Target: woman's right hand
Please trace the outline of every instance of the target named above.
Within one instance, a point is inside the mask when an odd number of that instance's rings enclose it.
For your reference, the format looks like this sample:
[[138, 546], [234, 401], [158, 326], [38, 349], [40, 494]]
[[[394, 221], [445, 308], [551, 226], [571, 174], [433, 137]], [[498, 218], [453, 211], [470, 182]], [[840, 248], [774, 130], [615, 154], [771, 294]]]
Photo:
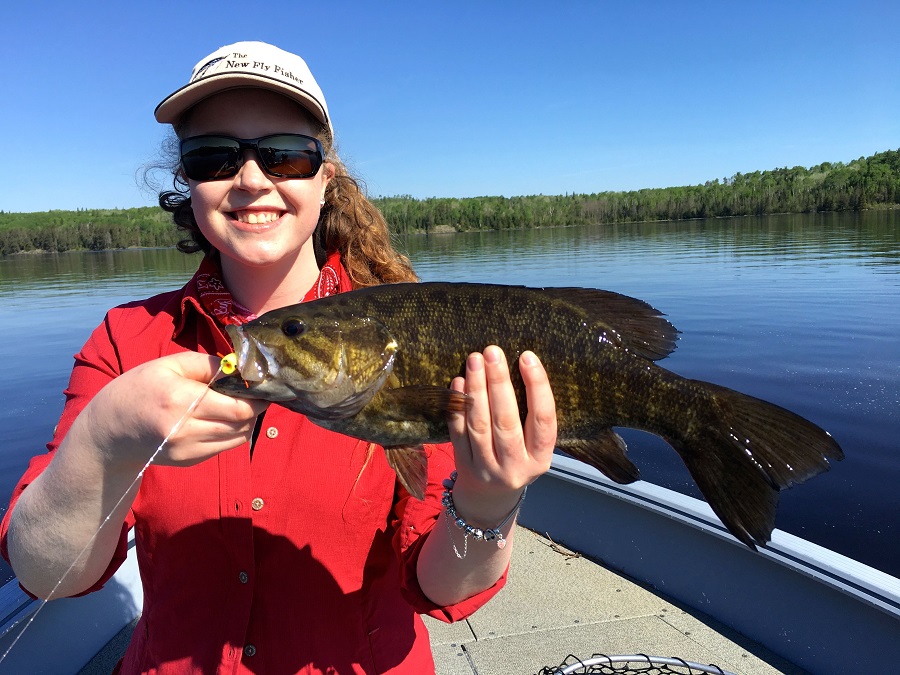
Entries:
[[[170, 466], [190, 466], [250, 440], [257, 416], [267, 408], [268, 401], [232, 398], [209, 389], [207, 385], [219, 368], [220, 360], [216, 357], [189, 352], [164, 357], [145, 363], [118, 376], [97, 393], [72, 426], [66, 440], [93, 446], [101, 455], [109, 468], [135, 472], [142, 468], [182, 417], [188, 416], [154, 459], [154, 464]], [[199, 398], [196, 408], [187, 416], [188, 411]]]
[[40, 597], [71, 595], [85, 591], [102, 576], [119, 543], [120, 531], [139, 488], [142, 469], [166, 437], [202, 394], [202, 400], [154, 459], [154, 465], [190, 466], [250, 440], [257, 416], [266, 409], [268, 402], [231, 398], [208, 389], [207, 385], [219, 368], [218, 358], [186, 352], [153, 360], [128, 371], [108, 382], [79, 414], [45, 470], [23, 491], [10, 516], [7, 551], [20, 583]]

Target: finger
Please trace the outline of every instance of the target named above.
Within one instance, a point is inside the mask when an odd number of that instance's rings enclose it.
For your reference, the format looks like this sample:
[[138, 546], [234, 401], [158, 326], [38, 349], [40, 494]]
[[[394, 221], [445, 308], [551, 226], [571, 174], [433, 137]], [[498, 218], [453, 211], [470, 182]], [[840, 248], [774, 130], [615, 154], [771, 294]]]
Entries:
[[[170, 437], [163, 463], [191, 464], [212, 456], [216, 453], [236, 447], [251, 440], [258, 414], [257, 409], [266, 406], [268, 402], [237, 400], [210, 391], [206, 393], [212, 400], [203, 399], [189, 416], [185, 418], [178, 431]], [[221, 401], [216, 401], [215, 397], [220, 397]]]
[[158, 362], [163, 363], [176, 373], [184, 377], [205, 383], [211, 380], [218, 371], [221, 364], [221, 357], [191, 352], [182, 352], [160, 358]]
[[212, 424], [194, 419], [165, 445], [162, 451], [153, 462], [163, 465], [191, 465], [212, 457], [220, 452], [230, 450], [251, 441], [254, 425], [234, 428], [228, 426]]
[[511, 381], [508, 363], [502, 350], [495, 346], [489, 346], [484, 353], [494, 450], [498, 460], [521, 457], [524, 452], [524, 444], [523, 433], [515, 391]]
[[527, 351], [520, 356], [519, 369], [526, 387], [526, 397], [528, 412], [524, 426], [525, 444], [530, 454], [543, 461], [549, 461], [556, 443], [557, 435], [557, 419], [555, 401], [547, 374], [541, 362], [533, 352]]
[[480, 353], [471, 353], [466, 360], [465, 393], [469, 396], [470, 404], [465, 416], [466, 432], [471, 450], [473, 463], [481, 464], [481, 468], [491, 469], [496, 464], [493, 452], [493, 434], [488, 387], [486, 376], [485, 357]]
[[[451, 441], [454, 446], [457, 464], [464, 462], [470, 465], [472, 457], [472, 452], [468, 436], [467, 427], [466, 412], [454, 412], [448, 414], [448, 427]], [[450, 386], [451, 390], [463, 393], [466, 391], [465, 379], [462, 377], [457, 377], [452, 380]]]
[[177, 439], [183, 443], [186, 437], [197, 443], [233, 442], [235, 440], [245, 441], [251, 438], [255, 426], [256, 418], [228, 420], [191, 417], [185, 422]]
[[230, 424], [240, 424], [249, 420], [253, 421], [268, 408], [270, 402], [260, 399], [240, 398], [227, 395], [207, 388], [193, 415], [195, 418], [219, 421]]

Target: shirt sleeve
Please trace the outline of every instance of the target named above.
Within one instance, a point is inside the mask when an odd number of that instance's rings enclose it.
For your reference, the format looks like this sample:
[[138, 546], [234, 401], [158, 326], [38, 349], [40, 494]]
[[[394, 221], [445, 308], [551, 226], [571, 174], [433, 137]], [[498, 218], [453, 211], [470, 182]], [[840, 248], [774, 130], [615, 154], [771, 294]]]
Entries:
[[[9, 507], [0, 525], [0, 555], [9, 562], [8, 537], [9, 520], [17, 502], [23, 492], [46, 468], [52, 461], [54, 454], [76, 418], [98, 391], [122, 371], [116, 349], [111, 338], [109, 314], [102, 324], [96, 329], [82, 349], [75, 357], [75, 363], [65, 395], [66, 400], [63, 411], [52, 440], [47, 446], [48, 452], [32, 458], [26, 471], [16, 486], [12, 494]], [[113, 575], [126, 558], [128, 549], [128, 530], [134, 525], [133, 516], [130, 511], [122, 530], [116, 550], [106, 571], [94, 585], [79, 595], [83, 595], [100, 589]], [[24, 586], [23, 591], [34, 597]]]
[[453, 445], [447, 444], [425, 446], [428, 453], [428, 481], [424, 501], [416, 499], [399, 487], [400, 496], [394, 509], [394, 546], [401, 563], [401, 590], [404, 596], [417, 612], [450, 623], [467, 618], [491, 599], [506, 583], [508, 568], [494, 585], [475, 595], [449, 606], [437, 605], [426, 596], [419, 585], [417, 573], [417, 561], [425, 540], [437, 522], [442, 509], [443, 481], [448, 478], [455, 467]]

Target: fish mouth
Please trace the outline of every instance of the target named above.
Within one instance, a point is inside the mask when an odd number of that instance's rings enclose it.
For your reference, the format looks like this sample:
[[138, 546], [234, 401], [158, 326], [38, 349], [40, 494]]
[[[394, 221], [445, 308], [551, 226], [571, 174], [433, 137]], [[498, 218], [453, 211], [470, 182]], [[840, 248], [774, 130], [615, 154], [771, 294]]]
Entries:
[[361, 410], [381, 389], [392, 371], [398, 346], [394, 339], [389, 342], [363, 371], [354, 370], [354, 360], [341, 336], [337, 336], [337, 361], [318, 372], [304, 374], [291, 359], [279, 362], [286, 357], [275, 346], [267, 344], [256, 335], [252, 327], [248, 330], [244, 326], [228, 325], [226, 330], [232, 342], [236, 357], [237, 374], [220, 390], [239, 397], [258, 398], [281, 403], [290, 409], [318, 419], [337, 419], [352, 416]]
[[226, 329], [236, 349], [237, 363], [237, 368], [242, 379], [249, 383], [262, 382], [267, 379], [277, 377], [280, 369], [279, 365], [272, 351], [264, 344], [259, 342], [246, 334], [240, 326], [228, 326]]

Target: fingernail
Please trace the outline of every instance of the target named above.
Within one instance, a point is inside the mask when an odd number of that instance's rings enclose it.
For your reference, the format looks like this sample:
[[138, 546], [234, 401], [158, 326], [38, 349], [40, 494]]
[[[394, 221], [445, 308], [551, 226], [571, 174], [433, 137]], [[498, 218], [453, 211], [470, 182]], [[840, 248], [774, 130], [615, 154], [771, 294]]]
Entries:
[[486, 361], [492, 364], [500, 364], [502, 356], [502, 351], [498, 347], [494, 346], [490, 346], [484, 350], [484, 357]]
[[537, 359], [534, 353], [529, 351], [525, 351], [520, 355], [520, 360], [525, 366], [530, 367], [536, 365]]
[[467, 360], [467, 369], [471, 371], [477, 371], [482, 370], [483, 366], [483, 357], [479, 354], [470, 354]]

